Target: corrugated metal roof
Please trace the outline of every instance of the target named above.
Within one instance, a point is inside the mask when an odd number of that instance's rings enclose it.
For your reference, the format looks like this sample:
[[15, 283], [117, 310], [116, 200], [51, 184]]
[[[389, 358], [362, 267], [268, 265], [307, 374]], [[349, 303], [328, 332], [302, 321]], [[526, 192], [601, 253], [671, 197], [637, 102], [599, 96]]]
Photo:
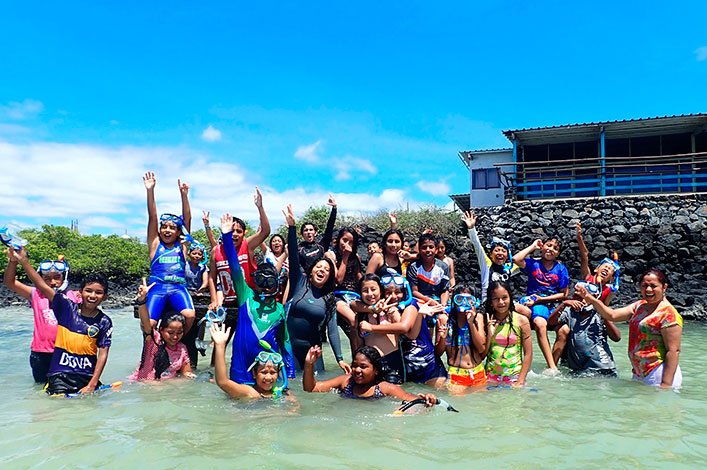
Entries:
[[449, 195], [450, 199], [454, 202], [459, 209], [464, 212], [470, 210], [470, 192], [465, 194], [457, 194]]
[[606, 138], [617, 138], [638, 137], [652, 135], [662, 135], [697, 131], [701, 128], [707, 129], [707, 114], [703, 113], [677, 115], [598, 122], [582, 123], [502, 131], [504, 135], [511, 141], [514, 135], [520, 145], [535, 145], [553, 143], [590, 141], [598, 139], [601, 127], [604, 127]]
[[460, 153], [468, 154], [487, 153], [496, 153], [501, 152], [512, 151], [511, 147], [507, 148], [501, 148], [487, 149], [473, 150], [461, 151]]

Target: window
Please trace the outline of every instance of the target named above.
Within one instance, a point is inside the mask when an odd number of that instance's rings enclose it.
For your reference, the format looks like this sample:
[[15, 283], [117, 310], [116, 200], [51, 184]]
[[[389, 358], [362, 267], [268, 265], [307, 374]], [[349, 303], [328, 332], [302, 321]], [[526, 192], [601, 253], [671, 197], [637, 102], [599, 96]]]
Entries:
[[500, 182], [498, 168], [487, 168], [483, 169], [472, 169], [472, 189], [476, 190], [483, 189], [500, 188]]

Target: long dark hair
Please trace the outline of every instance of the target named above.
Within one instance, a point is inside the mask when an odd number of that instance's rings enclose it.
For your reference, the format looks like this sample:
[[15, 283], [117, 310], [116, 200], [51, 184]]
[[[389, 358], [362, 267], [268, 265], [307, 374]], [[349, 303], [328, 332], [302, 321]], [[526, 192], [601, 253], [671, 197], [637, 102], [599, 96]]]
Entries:
[[[160, 380], [162, 373], [170, 367], [171, 363], [166, 347], [166, 342], [161, 338], [154, 360], [154, 364], [155, 380]], [[183, 328], [185, 327], [186, 323], [185, 317], [180, 313], [169, 312], [162, 317], [159, 324], [158, 331], [161, 331], [168, 327], [173, 322], [180, 322]], [[141, 360], [141, 368], [143, 364]]]
[[373, 347], [369, 346], [362, 346], [355, 350], [353, 355], [354, 359], [358, 354], [360, 354], [367, 358], [373, 367], [376, 372], [375, 379], [374, 379], [376, 383], [382, 381], [382, 377], [384, 372], [384, 367], [381, 355], [377, 349]]
[[[509, 307], [508, 320], [510, 331], [515, 331], [517, 335], [521, 335], [520, 330], [517, 330], [513, 323], [513, 319], [515, 311], [515, 305], [513, 299], [512, 291], [510, 285], [504, 281], [493, 281], [488, 285], [485, 307], [487, 313], [489, 317], [495, 314], [492, 303], [491, 296], [492, 292], [499, 288], [505, 289], [509, 295]], [[510, 344], [506, 344], [504, 351], [508, 348]]]
[[336, 269], [334, 264], [330, 258], [322, 256], [315, 259], [308, 268], [306, 273], [307, 277], [307, 282], [311, 284], [311, 275], [314, 268], [320, 261], [324, 261], [328, 264], [330, 269], [330, 273], [328, 278], [324, 285], [320, 289], [324, 295], [330, 293], [334, 290], [336, 283]]

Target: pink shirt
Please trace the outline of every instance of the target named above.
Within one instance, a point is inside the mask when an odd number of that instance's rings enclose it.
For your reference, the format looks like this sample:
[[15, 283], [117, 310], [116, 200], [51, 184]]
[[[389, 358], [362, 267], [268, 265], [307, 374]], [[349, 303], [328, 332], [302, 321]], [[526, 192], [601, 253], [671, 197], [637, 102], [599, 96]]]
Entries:
[[[157, 330], [153, 330], [153, 336], [156, 342], [149, 338], [144, 341], [144, 352], [145, 358], [143, 364], [133, 374], [129, 376], [129, 380], [155, 380], [155, 373], [154, 369], [155, 357], [158, 351], [159, 344], [163, 341]], [[190, 362], [186, 346], [180, 342], [173, 348], [166, 346], [166, 350], [170, 360], [170, 366], [162, 373], [160, 380], [170, 379], [175, 377], [185, 364], [189, 364]]]
[[[34, 323], [33, 338], [31, 344], [31, 350], [35, 352], [52, 353], [54, 349], [57, 332], [57, 321], [48, 299], [36, 288], [32, 288], [30, 302], [33, 311], [34, 319]], [[66, 291], [66, 297], [74, 302], [78, 303], [82, 300], [78, 291]]]

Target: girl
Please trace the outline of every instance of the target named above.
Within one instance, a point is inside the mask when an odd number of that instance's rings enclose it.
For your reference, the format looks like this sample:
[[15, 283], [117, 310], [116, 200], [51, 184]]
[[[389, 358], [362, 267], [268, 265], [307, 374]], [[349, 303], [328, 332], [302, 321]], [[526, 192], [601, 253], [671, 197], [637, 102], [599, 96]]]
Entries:
[[436, 258], [443, 262], [447, 265], [449, 269], [450, 289], [454, 288], [456, 284], [455, 275], [455, 268], [454, 261], [451, 257], [447, 255], [447, 243], [444, 239], [440, 238], [437, 243], [437, 251]]
[[488, 319], [485, 314], [477, 311], [476, 300], [470, 288], [464, 285], [459, 285], [454, 291], [450, 313], [446, 327], [441, 327], [437, 347], [439, 353], [446, 351], [449, 368], [449, 384], [451, 388], [481, 386], [487, 382], [483, 361], [487, 351], [487, 345]]
[[356, 334], [354, 327], [355, 323], [355, 315], [349, 306], [352, 295], [345, 292], [355, 292], [362, 276], [361, 261], [357, 254], [359, 235], [352, 227], [344, 227], [339, 230], [334, 251], [327, 251], [326, 256], [334, 262], [336, 284], [334, 291], [337, 298], [337, 323], [346, 334], [349, 339], [352, 352], [355, 348]]
[[191, 222], [191, 211], [188, 198], [189, 185], [178, 180], [182, 206], [182, 216], [171, 214], [162, 214], [158, 221], [154, 189], [156, 182], [155, 174], [151, 171], [144, 174], [143, 180], [147, 193], [148, 225], [147, 238], [150, 260], [150, 282], [156, 284], [147, 294], [147, 308], [149, 312], [151, 324], [154, 328], [162, 315], [168, 303], [186, 318], [186, 330], [190, 329], [195, 317], [195, 312], [192, 299], [187, 290], [185, 269], [186, 259], [186, 245], [179, 244], [183, 229], [190, 232]]
[[[215, 365], [215, 380], [218, 386], [231, 398], [272, 398], [283, 394], [289, 396], [289, 391], [286, 386], [287, 381], [285, 376], [283, 358], [280, 354], [270, 351], [260, 351], [249, 369], [252, 375], [252, 385], [244, 384], [230, 380], [226, 372], [225, 348], [230, 336], [229, 328], [219, 324], [211, 324], [210, 329], [211, 338], [214, 343]], [[278, 381], [282, 376], [282, 386], [277, 386]]]
[[374, 274], [366, 274], [360, 284], [361, 301], [365, 306], [369, 307], [370, 313], [359, 314], [363, 317], [361, 332], [361, 344], [375, 348], [381, 356], [381, 360], [385, 381], [394, 384], [403, 384], [405, 375], [405, 368], [398, 340], [399, 334], [390, 334], [375, 332], [367, 326], [395, 323], [400, 320], [400, 315], [396, 308], [397, 302], [390, 297], [382, 299], [384, 289], [379, 278]]
[[382, 240], [383, 249], [383, 253], [377, 252], [372, 254], [368, 263], [366, 270], [366, 274], [375, 274], [381, 277], [387, 274], [402, 274], [402, 265], [403, 261], [399, 255], [404, 239], [403, 233], [396, 229], [390, 229], [384, 233]]
[[143, 283], [139, 286], [137, 300], [140, 324], [144, 339], [141, 361], [139, 367], [128, 379], [133, 380], [158, 380], [174, 378], [179, 374], [186, 377], [194, 378], [186, 346], [181, 341], [184, 334], [185, 320], [181, 314], [167, 312], [160, 321], [157, 330], [152, 326], [146, 305], [148, 292], [155, 284], [147, 285], [143, 277]]
[[405, 380], [423, 384], [437, 388], [444, 384], [447, 376], [447, 372], [441, 360], [435, 352], [434, 344], [425, 317], [443, 312], [443, 307], [439, 305], [434, 306], [418, 302], [411, 298], [411, 292], [407, 280], [400, 276], [384, 276], [381, 280], [386, 298], [391, 299], [394, 310], [401, 310], [399, 321], [393, 323], [387, 322], [381, 322], [374, 324], [364, 321], [360, 323], [359, 328], [363, 333], [368, 332], [380, 334], [398, 334], [405, 366]]
[[342, 398], [363, 399], [379, 399], [387, 396], [391, 396], [402, 400], [409, 401], [422, 397], [426, 399], [426, 406], [433, 406], [438, 402], [434, 394], [421, 394], [417, 396], [407, 392], [398, 386], [387, 382], [383, 380], [381, 358], [378, 350], [372, 347], [364, 346], [355, 351], [350, 374], [342, 375], [333, 379], [317, 382], [314, 376], [314, 365], [321, 356], [321, 348], [313, 345], [306, 356], [303, 380], [303, 389], [308, 392], [328, 392], [332, 390], [338, 390]]
[[[36, 287], [28, 286], [18, 281], [16, 276], [18, 260], [14, 255], [14, 249], [7, 248], [8, 262], [4, 275], [4, 283], [7, 288], [29, 301], [34, 315], [34, 327], [29, 360], [34, 381], [43, 384], [47, 382], [47, 374], [53, 354], [57, 332], [57, 320], [51, 308], [49, 299]], [[57, 292], [62, 291], [68, 286], [69, 264], [60, 256], [58, 260], [50, 260], [42, 261], [38, 266], [37, 271], [47, 285]], [[78, 291], [67, 291], [65, 296], [74, 302], [80, 302], [80, 296]]]
[[467, 227], [469, 236], [474, 247], [477, 257], [480, 270], [482, 293], [482, 302], [486, 302], [486, 297], [488, 286], [490, 281], [508, 281], [510, 276], [518, 273], [518, 267], [511, 258], [511, 247], [510, 242], [494, 237], [488, 246], [491, 251], [488, 256], [484, 250], [475, 227], [477, 221], [477, 217], [472, 211], [468, 211], [461, 217]]
[[198, 242], [190, 243], [188, 250], [188, 262], [185, 267], [185, 276], [188, 292], [198, 295], [206, 293], [209, 289], [208, 266], [208, 262], [205, 258], [205, 247]]
[[669, 283], [664, 273], [657, 269], [650, 269], [641, 276], [639, 281], [641, 290], [642, 299], [623, 308], [612, 309], [591, 294], [583, 287], [579, 286], [576, 290], [585, 301], [593, 306], [605, 320], [615, 321], [629, 321], [629, 334], [628, 353], [631, 361], [634, 379], [653, 386], [679, 388], [682, 383], [682, 376], [679, 364], [679, 358], [683, 318], [664, 296]]
[[[343, 359], [336, 317], [336, 300], [332, 293], [335, 281], [334, 274], [335, 269], [333, 263], [330, 259], [322, 257], [314, 261], [306, 273], [301, 270], [299, 252], [293, 248], [297, 246], [295, 220], [292, 205], [287, 205], [287, 212], [283, 211], [288, 228], [288, 240], [289, 276], [289, 290], [287, 322], [287, 328], [292, 340], [292, 348], [299, 367], [303, 368], [306, 355], [309, 349], [314, 345], [320, 345], [326, 329], [331, 346], [339, 366], [346, 372], [350, 370], [348, 365]], [[324, 364], [322, 360], [318, 364], [318, 370], [324, 370]]]
[[524, 385], [532, 362], [532, 345], [529, 320], [517, 312], [511, 296], [509, 284], [501, 281], [494, 281], [489, 286], [485, 308], [490, 314], [487, 336], [488, 340], [486, 364], [486, 373], [488, 381], [498, 384]]

